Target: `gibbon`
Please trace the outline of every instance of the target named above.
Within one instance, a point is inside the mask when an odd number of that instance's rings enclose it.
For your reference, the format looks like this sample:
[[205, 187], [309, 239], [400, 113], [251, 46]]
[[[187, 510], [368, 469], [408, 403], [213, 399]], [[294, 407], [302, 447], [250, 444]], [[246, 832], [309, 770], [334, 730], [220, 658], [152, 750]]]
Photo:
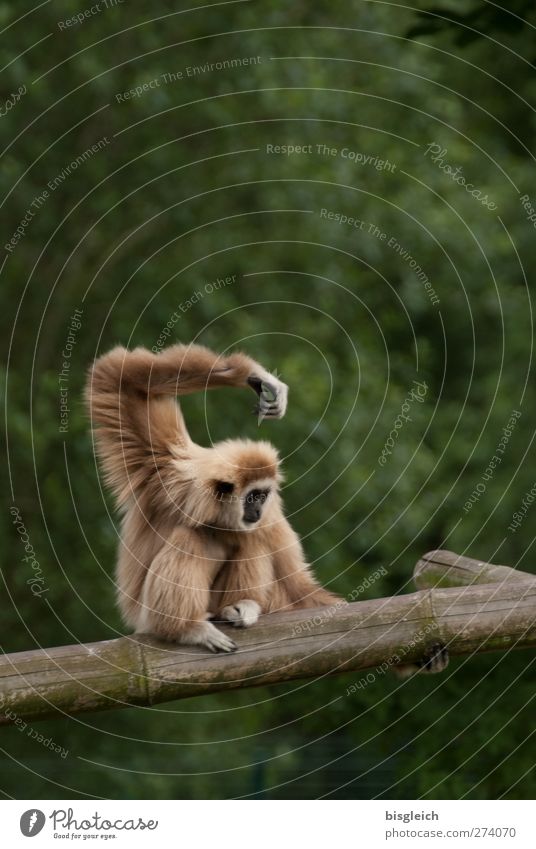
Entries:
[[191, 441], [176, 396], [222, 387], [250, 387], [259, 395], [256, 410], [261, 418], [281, 418], [287, 407], [287, 386], [252, 359], [238, 352], [225, 357], [198, 345], [173, 345], [156, 355], [141, 347], [129, 351], [119, 346], [95, 361], [88, 375], [85, 396], [95, 433], [97, 455], [122, 517], [117, 573], [117, 601], [125, 622], [139, 633], [149, 633], [170, 641], [226, 652], [235, 650], [235, 643], [209, 620], [216, 619], [240, 627], [253, 626], [261, 613], [329, 605], [339, 597], [319, 586], [304, 558], [300, 540], [284, 516], [278, 488], [281, 480], [277, 450], [268, 442], [239, 439], [220, 442], [207, 449]]

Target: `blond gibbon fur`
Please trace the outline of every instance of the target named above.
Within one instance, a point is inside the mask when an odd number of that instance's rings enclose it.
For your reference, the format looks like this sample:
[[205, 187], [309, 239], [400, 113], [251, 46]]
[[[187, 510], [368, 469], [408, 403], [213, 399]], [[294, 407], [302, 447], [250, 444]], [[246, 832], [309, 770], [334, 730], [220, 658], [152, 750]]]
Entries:
[[95, 361], [88, 375], [85, 398], [95, 430], [96, 449], [107, 481], [122, 515], [117, 574], [117, 601], [126, 624], [136, 630], [186, 644], [198, 644], [215, 651], [233, 651], [235, 643], [209, 620], [216, 619], [244, 627], [253, 624], [261, 613], [331, 604], [337, 597], [319, 586], [304, 559], [300, 540], [284, 516], [278, 488], [280, 477], [278, 452], [268, 441], [227, 440], [206, 449], [191, 440], [175, 397], [218, 387], [250, 387], [257, 391], [260, 416], [279, 419], [286, 410], [287, 387], [253, 360], [241, 353], [222, 356], [198, 345], [175, 345], [156, 355], [141, 347], [129, 351], [119, 346]]

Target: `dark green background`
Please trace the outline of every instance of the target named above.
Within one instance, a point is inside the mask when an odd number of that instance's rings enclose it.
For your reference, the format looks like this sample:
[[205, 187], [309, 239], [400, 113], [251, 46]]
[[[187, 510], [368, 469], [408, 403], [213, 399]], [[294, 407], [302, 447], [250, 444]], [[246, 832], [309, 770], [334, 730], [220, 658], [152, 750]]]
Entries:
[[[199, 441], [242, 435], [272, 439], [285, 457], [287, 509], [321, 580], [345, 596], [381, 565], [388, 573], [361, 598], [406, 591], [418, 555], [437, 546], [533, 571], [534, 506], [515, 535], [506, 528], [534, 481], [534, 387], [531, 307], [536, 234], [519, 201], [526, 192], [536, 205], [534, 151], [535, 41], [528, 1], [508, 4], [516, 16], [484, 3], [446, 3], [424, 15], [395, 4], [364, 2], [232, 2], [209, 8], [127, 1], [64, 31], [57, 24], [86, 6], [52, 1], [34, 10], [21, 3], [0, 3], [0, 106], [23, 84], [28, 92], [1, 121], [2, 245], [10, 239], [33, 200], [70, 162], [105, 136], [110, 144], [79, 166], [47, 199], [2, 267], [0, 292], [9, 464], [2, 515], [2, 648], [5, 652], [114, 637], [123, 630], [114, 604], [113, 570], [118, 525], [101, 493], [80, 396], [86, 367], [95, 354], [116, 343], [154, 345], [171, 315], [209, 281], [236, 274], [237, 282], [199, 300], [180, 315], [171, 339], [242, 348], [282, 375], [292, 388], [286, 420], [255, 426], [252, 395], [237, 392], [185, 400], [192, 435]], [[519, 651], [454, 661], [445, 676], [399, 684], [388, 674], [354, 696], [345, 692], [360, 674], [215, 696], [165, 706], [53, 720], [39, 726], [70, 754], [64, 760], [17, 729], [1, 730], [0, 788], [7, 797], [224, 798], [255, 794], [268, 798], [533, 797], [534, 670], [532, 653]], [[427, 274], [441, 303], [434, 306], [406, 260], [368, 232], [320, 218], [322, 207], [359, 218], [395, 238]], [[248, 56], [263, 57], [258, 65], [197, 74], [118, 103], [116, 94], [189, 66]], [[70, 317], [76, 308], [84, 311], [70, 367], [68, 434], [60, 434], [58, 378]], [[26, 582], [31, 576], [7, 509], [14, 502], [20, 509], [46, 580], [47, 594], [34, 599]], [[383, 469], [377, 457], [415, 379], [429, 388]], [[513, 409], [523, 412], [503, 458], [478, 502], [467, 514], [462, 507], [479, 483]], [[485, 208], [424, 154], [432, 142], [448, 150], [444, 159], [497, 204], [496, 212]], [[344, 147], [394, 163], [392, 172], [354, 163], [339, 154]], [[313, 144], [313, 154], [287, 156], [266, 153], [266, 144]], [[317, 143], [338, 149], [335, 157], [316, 154]]]

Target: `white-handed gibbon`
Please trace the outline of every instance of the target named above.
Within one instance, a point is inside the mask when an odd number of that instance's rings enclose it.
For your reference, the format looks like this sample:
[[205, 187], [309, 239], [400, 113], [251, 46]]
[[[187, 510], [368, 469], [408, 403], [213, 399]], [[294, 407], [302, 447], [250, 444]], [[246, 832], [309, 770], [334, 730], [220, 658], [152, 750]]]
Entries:
[[258, 395], [257, 413], [264, 418], [280, 418], [286, 412], [287, 386], [246, 355], [237, 352], [225, 357], [198, 345], [175, 345], [155, 354], [141, 347], [129, 351], [119, 346], [95, 361], [87, 378], [86, 399], [95, 433], [98, 456], [122, 517], [117, 574], [118, 603], [126, 624], [139, 632], [190, 645], [201, 645], [213, 651], [233, 651], [236, 644], [209, 620], [215, 618], [243, 628], [255, 624], [260, 613], [328, 605], [339, 598], [319, 585], [304, 559], [300, 541], [283, 514], [278, 487], [281, 478], [277, 451], [268, 441], [227, 440], [208, 448], [197, 445], [189, 436], [176, 396], [222, 387], [251, 387]]

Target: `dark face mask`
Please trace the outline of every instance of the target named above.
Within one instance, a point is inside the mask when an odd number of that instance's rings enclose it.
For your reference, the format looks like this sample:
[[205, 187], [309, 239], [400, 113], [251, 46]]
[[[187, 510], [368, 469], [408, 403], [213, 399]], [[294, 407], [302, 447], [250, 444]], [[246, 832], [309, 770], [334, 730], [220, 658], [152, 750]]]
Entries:
[[253, 524], [259, 521], [261, 517], [263, 507], [267, 499], [270, 490], [264, 490], [254, 489], [247, 494], [244, 500], [244, 504], [243, 521], [249, 524]]

